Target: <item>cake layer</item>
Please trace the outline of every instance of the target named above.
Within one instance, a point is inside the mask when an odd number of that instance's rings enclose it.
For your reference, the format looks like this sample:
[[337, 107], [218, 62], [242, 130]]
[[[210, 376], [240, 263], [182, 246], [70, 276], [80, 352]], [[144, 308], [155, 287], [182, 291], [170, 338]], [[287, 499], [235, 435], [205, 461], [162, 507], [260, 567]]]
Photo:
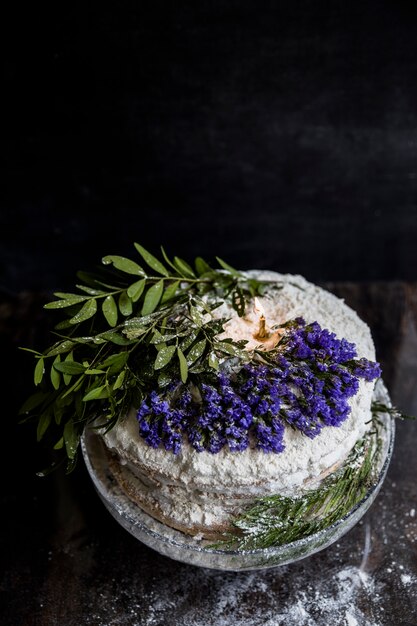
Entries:
[[[358, 393], [350, 399], [351, 413], [345, 422], [337, 427], [325, 426], [318, 437], [310, 439], [297, 430], [286, 427], [284, 435], [285, 450], [278, 454], [265, 452], [256, 448], [249, 448], [241, 452], [231, 452], [227, 447], [214, 454], [207, 452], [197, 452], [185, 441], [180, 452], [177, 456], [161, 448], [155, 449], [148, 446], [140, 436], [134, 407], [104, 438], [106, 445], [113, 454], [112, 466], [117, 479], [131, 497], [141, 506], [166, 523], [190, 533], [209, 532], [223, 527], [231, 515], [236, 513], [240, 507], [257, 497], [277, 493], [286, 495], [311, 486], [345, 459], [356, 442], [366, 431], [371, 417], [370, 408], [374, 384], [361, 381]], [[356, 344], [358, 356], [375, 360], [374, 347], [368, 326], [343, 301], [299, 276], [283, 275], [270, 272], [251, 272], [259, 279], [275, 281], [283, 289], [272, 289], [260, 300], [269, 326], [302, 316], [307, 322], [317, 321], [323, 327]], [[249, 310], [245, 319], [238, 318], [231, 306], [224, 304], [214, 311], [216, 316], [229, 319], [225, 326], [225, 335], [234, 339], [247, 339], [249, 350], [259, 343], [252, 337], [259, 315]]]

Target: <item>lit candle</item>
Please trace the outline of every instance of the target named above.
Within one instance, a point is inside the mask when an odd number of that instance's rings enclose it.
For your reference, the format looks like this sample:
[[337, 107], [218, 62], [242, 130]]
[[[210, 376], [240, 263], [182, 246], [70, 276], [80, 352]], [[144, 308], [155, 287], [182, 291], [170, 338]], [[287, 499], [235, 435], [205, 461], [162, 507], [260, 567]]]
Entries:
[[259, 321], [258, 331], [253, 335], [255, 339], [259, 339], [259, 340], [263, 341], [269, 337], [269, 333], [266, 328], [266, 324], [265, 313], [264, 309], [258, 298], [255, 297], [255, 301], [254, 310], [255, 313], [260, 314]]
[[259, 314], [258, 330], [253, 334], [253, 338], [261, 342], [262, 346], [261, 347], [264, 351], [268, 351], [273, 349], [279, 342], [283, 331], [278, 329], [276, 332], [270, 333], [266, 325], [265, 311], [259, 299], [255, 297], [254, 313]]

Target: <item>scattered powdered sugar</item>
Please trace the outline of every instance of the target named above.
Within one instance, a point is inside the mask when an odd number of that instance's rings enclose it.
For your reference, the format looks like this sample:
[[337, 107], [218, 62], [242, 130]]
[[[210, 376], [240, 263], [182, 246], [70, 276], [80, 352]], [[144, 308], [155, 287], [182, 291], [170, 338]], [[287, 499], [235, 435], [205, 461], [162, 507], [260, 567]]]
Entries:
[[[184, 626], [275, 626], [283, 624], [287, 626], [326, 626], [333, 624], [352, 626], [380, 626], [381, 622], [368, 619], [358, 604], [359, 597], [375, 593], [375, 584], [369, 576], [356, 567], [350, 566], [335, 572], [326, 579], [322, 579], [314, 588], [310, 584], [303, 590], [301, 585], [294, 591], [284, 583], [283, 568], [278, 576], [273, 573], [222, 574], [199, 570], [189, 569], [186, 575], [158, 586], [147, 599], [148, 605], [145, 610], [141, 609], [140, 621], [128, 623], [146, 626], [158, 626], [170, 622], [175, 611], [177, 622]], [[189, 605], [183, 600], [190, 597], [190, 590], [196, 603]], [[110, 621], [107, 626], [113, 626], [119, 623]]]
[[401, 581], [404, 585], [408, 585], [412, 583], [412, 579], [411, 575], [407, 574], [402, 574], [401, 577]]
[[[162, 586], [158, 586], [148, 599], [149, 604], [137, 624], [145, 626], [158, 626], [169, 622], [174, 609], [177, 622], [184, 626], [312, 626], [326, 626], [333, 624], [344, 626], [381, 626], [387, 623], [384, 618], [384, 606], [374, 609], [383, 600], [384, 584], [375, 580], [359, 567], [351, 565], [340, 569], [334, 568], [325, 576], [318, 575], [316, 585], [298, 583], [294, 590], [285, 580], [292, 580], [290, 569], [284, 568], [275, 571], [235, 574], [228, 574], [189, 569], [174, 581], [166, 580]], [[405, 587], [413, 584], [413, 577], [402, 574], [401, 582]], [[195, 604], [186, 603], [191, 594]], [[369, 607], [372, 603], [374, 608], [369, 615]]]
[[356, 618], [348, 611], [346, 611], [345, 617], [347, 625], [350, 626], [358, 626], [358, 622]]

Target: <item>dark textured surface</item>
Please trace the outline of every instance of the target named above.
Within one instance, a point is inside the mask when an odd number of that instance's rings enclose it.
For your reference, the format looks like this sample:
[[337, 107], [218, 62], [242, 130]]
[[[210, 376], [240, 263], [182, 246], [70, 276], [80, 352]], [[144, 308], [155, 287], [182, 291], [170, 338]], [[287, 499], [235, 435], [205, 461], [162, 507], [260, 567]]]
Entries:
[[417, 45], [415, 8], [396, 2], [262, 2], [247, 1], [182, 3], [159, 0], [96, 10], [72, 3], [49, 8], [33, 5], [4, 23], [5, 54], [2, 104], [6, 105], [0, 155], [4, 180], [0, 193], [0, 281], [10, 289], [47, 288], [69, 285], [80, 264], [88, 268], [105, 254], [130, 252], [129, 243], [133, 238], [154, 249], [162, 242], [174, 255], [221, 255], [240, 268], [256, 267], [307, 274], [313, 280], [417, 279]]
[[[41, 461], [35, 451], [31, 432], [23, 427], [5, 426], [2, 451], [2, 527], [0, 551], [2, 561], [0, 619], [1, 626], [75, 626], [89, 624], [96, 626], [161, 626], [168, 623], [189, 626], [276, 626], [280, 625], [413, 626], [417, 625], [417, 422], [399, 422], [393, 460], [383, 489], [363, 521], [337, 543], [326, 550], [298, 563], [266, 572], [233, 574], [199, 569], [174, 562], [158, 555], [135, 540], [110, 517], [96, 495], [82, 464], [70, 478], [59, 474], [43, 480], [33, 478], [33, 472]], [[417, 414], [417, 284], [393, 283], [335, 283], [327, 286], [354, 307], [371, 326], [384, 370], [384, 377], [394, 401], [403, 411]], [[4, 418], [11, 418], [17, 406], [29, 390], [29, 368], [17, 377], [17, 363], [24, 368], [25, 359], [14, 351], [18, 344], [41, 344], [45, 336], [45, 317], [40, 311], [42, 296], [23, 295], [3, 301], [0, 307], [0, 331], [3, 371], [6, 393], [3, 397]]]

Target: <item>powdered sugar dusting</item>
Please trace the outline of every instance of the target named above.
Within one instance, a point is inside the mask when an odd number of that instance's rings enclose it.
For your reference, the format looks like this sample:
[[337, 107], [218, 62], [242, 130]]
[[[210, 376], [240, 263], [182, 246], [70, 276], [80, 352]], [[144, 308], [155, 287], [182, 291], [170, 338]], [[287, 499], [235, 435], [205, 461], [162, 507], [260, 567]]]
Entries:
[[[131, 615], [127, 614], [124, 624], [134, 626], [157, 626], [167, 623], [179, 623], [183, 626], [266, 626], [326, 626], [333, 624], [352, 626], [381, 626], [382, 622], [376, 617], [368, 617], [365, 612], [368, 598], [377, 596], [380, 588], [368, 574], [364, 574], [358, 567], [352, 565], [342, 568], [334, 568], [329, 575], [318, 580], [316, 585], [298, 585], [294, 591], [285, 582], [286, 575], [291, 579], [290, 571], [281, 568], [279, 572], [236, 574], [222, 574], [189, 568], [185, 569], [173, 581], [166, 577], [156, 582], [146, 596], [146, 606], [133, 605]], [[106, 626], [115, 626], [122, 623], [119, 616], [106, 622]], [[178, 617], [177, 621], [172, 621], [174, 614]]]

